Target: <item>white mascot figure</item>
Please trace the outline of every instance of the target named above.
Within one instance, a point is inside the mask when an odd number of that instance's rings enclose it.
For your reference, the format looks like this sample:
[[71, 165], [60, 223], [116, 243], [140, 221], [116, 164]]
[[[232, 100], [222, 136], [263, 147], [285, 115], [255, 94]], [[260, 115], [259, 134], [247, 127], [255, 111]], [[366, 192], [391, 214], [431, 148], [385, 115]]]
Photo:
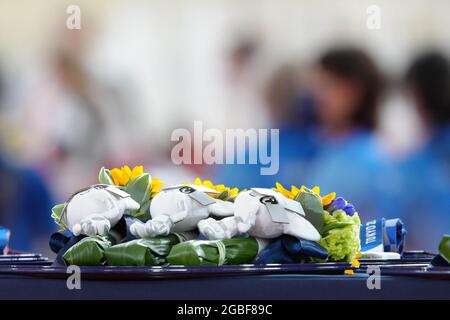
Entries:
[[117, 224], [124, 214], [135, 212], [139, 209], [140, 205], [132, 199], [130, 195], [121, 189], [110, 185], [103, 185], [99, 184], [84, 189], [74, 194], [65, 204], [60, 217], [61, 221], [75, 236], [82, 235], [92, 236], [99, 235], [105, 235], [109, 233], [110, 229]]
[[234, 216], [222, 219], [223, 220], [207, 219], [199, 222], [198, 226], [201, 233], [210, 240], [218, 240], [227, 239], [245, 233], [258, 239], [273, 239], [285, 234], [293, 236], [299, 239], [318, 241], [321, 237], [318, 231], [309, 221], [305, 219], [305, 213], [300, 203], [294, 200], [288, 198], [276, 191], [270, 189], [260, 188], [253, 188], [248, 191], [242, 192], [236, 197], [234, 204], [235, 205]]
[[234, 203], [213, 198], [209, 194], [221, 194], [215, 190], [201, 185], [180, 185], [162, 189], [152, 200], [150, 207], [150, 213], [152, 218], [145, 223], [137, 222], [131, 225], [130, 230], [132, 234], [139, 238], [150, 238], [162, 235], [167, 235], [172, 232], [187, 232], [196, 230], [199, 222], [212, 216], [221, 218], [232, 216], [234, 212]]

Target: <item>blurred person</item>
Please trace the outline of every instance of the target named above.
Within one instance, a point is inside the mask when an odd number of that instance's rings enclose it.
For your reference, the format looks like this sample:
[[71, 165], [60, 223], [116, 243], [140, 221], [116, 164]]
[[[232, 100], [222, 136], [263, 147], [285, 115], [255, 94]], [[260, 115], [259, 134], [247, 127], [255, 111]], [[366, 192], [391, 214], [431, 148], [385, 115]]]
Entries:
[[350, 47], [338, 47], [325, 52], [317, 61], [312, 79], [314, 96], [318, 121], [317, 140], [317, 151], [309, 166], [304, 180], [306, 185], [319, 185], [324, 194], [334, 191], [354, 204], [358, 211], [363, 222], [370, 218], [381, 216], [390, 216], [392, 212], [385, 212], [381, 201], [382, 195], [383, 173], [386, 167], [386, 160], [375, 135], [377, 111], [383, 88], [383, 82], [382, 77], [374, 62], [365, 52], [359, 49]]
[[[263, 91], [264, 93], [264, 85], [267, 80], [267, 63], [264, 51], [263, 42], [263, 38], [257, 33], [246, 33], [244, 32], [233, 42], [225, 57], [226, 63], [224, 86], [226, 94], [225, 99], [228, 112], [226, 114], [225, 125], [237, 128], [253, 128], [267, 125], [269, 121], [268, 117], [267, 110], [261, 107], [264, 102]], [[239, 117], [234, 116], [239, 113]]]
[[[217, 175], [218, 182], [243, 188], [256, 187], [264, 187], [269, 188], [275, 186], [276, 181], [286, 185], [302, 183], [309, 161], [314, 154], [316, 147], [314, 131], [315, 117], [313, 113], [311, 93], [302, 86], [301, 72], [296, 65], [286, 64], [276, 69], [266, 84], [262, 96], [263, 103], [259, 107], [269, 114], [271, 121], [270, 128], [279, 129], [279, 172], [274, 175], [261, 175], [260, 170], [261, 165], [242, 164], [224, 165], [218, 168]], [[248, 160], [248, 150], [244, 150], [246, 156]]]
[[[130, 88], [127, 84], [112, 83], [95, 76], [95, 67], [88, 63], [91, 41], [96, 34], [89, 29], [82, 31], [65, 31], [55, 43], [55, 47], [47, 57], [49, 63], [44, 65], [44, 71], [39, 73], [36, 83], [26, 97], [24, 122], [27, 127], [27, 144], [24, 151], [28, 161], [37, 164], [40, 170], [49, 180], [59, 201], [66, 199], [72, 192], [96, 181], [98, 170], [101, 166], [119, 166], [125, 163], [134, 163], [144, 153], [135, 145], [143, 138], [135, 133], [140, 123], [134, 120], [140, 117], [135, 113], [134, 102], [123, 92]], [[108, 67], [101, 64], [101, 68]]]
[[[0, 225], [4, 226], [11, 230], [11, 235], [10, 248], [21, 251], [36, 251], [41, 252], [47, 248], [49, 235], [55, 230], [55, 225], [50, 217], [51, 209], [53, 205], [49, 190], [43, 180], [35, 171], [30, 168], [22, 167], [3, 150], [0, 151]], [[4, 88], [1, 75], [0, 73], [0, 110], [3, 106]]]
[[450, 62], [445, 56], [438, 52], [430, 51], [419, 56], [412, 62], [404, 77], [404, 90], [412, 105], [421, 116], [425, 125], [427, 134], [425, 141], [418, 150], [396, 165], [391, 176], [396, 177], [394, 186], [397, 193], [398, 212], [406, 223], [408, 231], [407, 243], [408, 249], [425, 249], [436, 253], [442, 234], [450, 234]]

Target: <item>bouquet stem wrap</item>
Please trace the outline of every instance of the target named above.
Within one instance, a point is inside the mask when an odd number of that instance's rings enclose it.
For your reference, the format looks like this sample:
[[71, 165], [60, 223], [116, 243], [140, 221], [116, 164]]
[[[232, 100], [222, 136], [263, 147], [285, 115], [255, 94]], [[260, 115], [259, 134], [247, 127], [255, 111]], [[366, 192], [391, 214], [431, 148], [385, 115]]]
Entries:
[[160, 265], [165, 261], [164, 257], [168, 255], [173, 245], [174, 245], [180, 242], [180, 238], [172, 234], [165, 237], [157, 237], [150, 239], [140, 239], [127, 242], [110, 247], [105, 250], [105, 255], [108, 266], [149, 266]]
[[105, 257], [104, 253], [105, 249], [110, 247], [113, 244], [105, 237], [96, 236], [94, 237], [88, 237], [84, 238], [74, 245], [67, 250], [63, 256], [64, 261], [69, 265], [83, 265], [87, 266], [92, 265], [103, 265], [105, 262]]
[[122, 266], [149, 266], [162, 264], [172, 248], [172, 246], [184, 240], [184, 236], [171, 234], [167, 236], [156, 237], [151, 239], [138, 239], [115, 245], [109, 238], [97, 236], [84, 238], [75, 244], [66, 251], [63, 256], [64, 261], [69, 265], [79, 265], [86, 266], [99, 265]]
[[207, 241], [203, 240], [193, 240], [181, 243], [174, 246], [167, 257], [167, 261], [172, 265], [198, 266], [211, 265], [222, 265], [226, 264], [230, 265], [251, 263], [258, 253], [258, 242], [253, 238], [236, 237], [231, 239]]

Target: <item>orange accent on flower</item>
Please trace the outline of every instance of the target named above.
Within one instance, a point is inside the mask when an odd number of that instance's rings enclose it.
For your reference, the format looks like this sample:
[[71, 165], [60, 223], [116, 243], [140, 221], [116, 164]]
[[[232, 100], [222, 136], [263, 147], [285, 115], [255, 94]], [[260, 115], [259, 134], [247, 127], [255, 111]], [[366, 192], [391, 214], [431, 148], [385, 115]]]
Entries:
[[334, 192], [330, 193], [322, 197], [322, 204], [324, 207], [328, 205], [335, 199], [336, 195], [336, 194], [337, 193]]

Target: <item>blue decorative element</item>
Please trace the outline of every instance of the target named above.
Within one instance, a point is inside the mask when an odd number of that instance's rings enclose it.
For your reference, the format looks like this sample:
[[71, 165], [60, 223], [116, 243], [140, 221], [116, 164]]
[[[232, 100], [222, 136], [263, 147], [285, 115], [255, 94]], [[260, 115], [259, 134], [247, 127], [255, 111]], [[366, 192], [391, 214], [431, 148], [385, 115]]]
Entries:
[[265, 247], [260, 253], [256, 259], [255, 264], [281, 264], [298, 263], [310, 258], [325, 259], [327, 258], [328, 254], [327, 250], [314, 241], [298, 239], [288, 235], [284, 235], [274, 240]]
[[360, 236], [361, 240], [361, 252], [373, 251], [380, 252], [395, 252], [401, 254], [403, 253], [405, 237], [407, 233], [402, 221], [398, 218], [394, 219], [388, 219], [380, 218], [382, 219], [372, 220], [361, 226], [361, 232]]

